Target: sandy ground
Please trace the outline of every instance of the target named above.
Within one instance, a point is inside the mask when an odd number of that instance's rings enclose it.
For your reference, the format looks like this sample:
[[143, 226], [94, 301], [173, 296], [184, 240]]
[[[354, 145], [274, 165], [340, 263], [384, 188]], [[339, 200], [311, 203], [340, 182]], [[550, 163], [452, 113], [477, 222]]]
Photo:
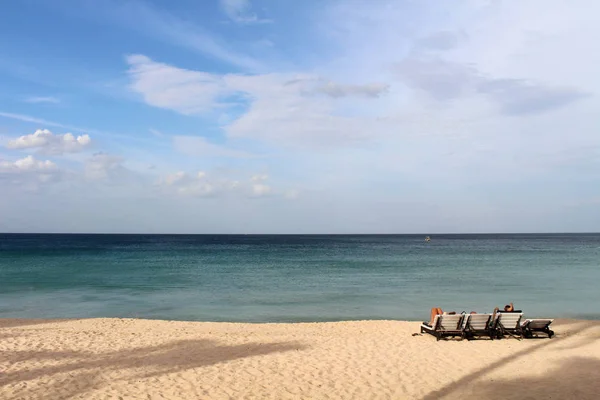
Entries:
[[347, 399], [600, 399], [600, 323], [588, 321], [555, 321], [556, 337], [552, 339], [452, 341], [438, 341], [429, 335], [411, 336], [420, 329], [416, 322], [380, 321], [298, 324], [239, 324], [157, 321], [122, 319], [88, 319], [62, 321], [0, 320], [0, 399]]

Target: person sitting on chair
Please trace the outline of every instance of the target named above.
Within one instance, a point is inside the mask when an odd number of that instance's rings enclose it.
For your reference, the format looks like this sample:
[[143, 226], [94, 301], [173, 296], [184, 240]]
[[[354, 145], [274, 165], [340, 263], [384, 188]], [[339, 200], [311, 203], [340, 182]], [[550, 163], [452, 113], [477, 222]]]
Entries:
[[509, 305], [505, 305], [503, 310], [501, 311], [497, 306], [494, 310], [494, 315], [499, 312], [514, 312], [514, 307], [512, 301]]
[[[441, 308], [437, 307], [435, 307], [431, 309], [431, 311], [429, 325], [433, 327], [434, 321], [436, 316], [439, 315], [443, 315], [444, 313]], [[453, 315], [457, 313], [454, 311], [451, 312], [447, 312], [444, 314]]]

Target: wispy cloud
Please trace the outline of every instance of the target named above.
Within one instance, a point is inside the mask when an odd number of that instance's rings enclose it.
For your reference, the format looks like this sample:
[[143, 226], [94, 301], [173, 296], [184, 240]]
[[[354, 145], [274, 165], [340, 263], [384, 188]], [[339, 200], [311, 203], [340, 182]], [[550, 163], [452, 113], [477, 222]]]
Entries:
[[174, 148], [182, 154], [199, 157], [238, 158], [251, 158], [256, 156], [246, 151], [234, 149], [226, 146], [210, 143], [206, 138], [198, 136], [184, 136], [178, 135], [173, 137]]
[[[211, 58], [222, 61], [236, 67], [251, 71], [261, 70], [265, 68], [262, 62], [237, 50], [233, 49], [228, 41], [194, 23], [179, 17], [164, 9], [158, 8], [146, 2], [135, 0], [124, 2], [111, 1], [87, 4], [92, 7], [89, 11], [92, 18], [97, 18], [101, 16], [126, 29], [136, 31], [146, 36], [180, 47], [190, 49]], [[135, 15], [135, 22], [130, 18]]]
[[318, 87], [316, 90], [334, 98], [354, 96], [372, 98], [376, 98], [384, 94], [389, 89], [390, 85], [388, 84], [377, 83], [360, 85], [354, 84], [340, 84], [333, 82], [327, 82], [327, 83]]
[[39, 118], [21, 114], [4, 112], [0, 111], [0, 117], [8, 118], [25, 122], [33, 123], [45, 126], [57, 127], [75, 130], [82, 131], [93, 132], [93, 130], [77, 127], [60, 123]]
[[209, 111], [215, 107], [217, 100], [225, 92], [225, 87], [219, 76], [204, 72], [187, 70], [156, 62], [143, 55], [131, 55], [126, 58], [130, 68], [128, 72], [131, 78], [131, 89], [135, 92], [141, 94], [148, 104], [158, 107], [172, 109], [186, 115], [202, 113]]
[[243, 23], [247, 24], [254, 23], [272, 23], [273, 21], [269, 19], [262, 19], [257, 16], [257, 14], [251, 11], [252, 7], [249, 0], [220, 0], [221, 6], [226, 15], [233, 21], [239, 23]]
[[306, 147], [346, 145], [375, 136], [374, 128], [382, 123], [372, 118], [363, 118], [359, 112], [349, 117], [335, 112], [338, 102], [347, 101], [365, 102], [376, 101], [386, 93], [390, 85], [380, 83], [366, 84], [341, 84], [318, 76], [302, 74], [263, 74], [249, 75], [227, 74], [222, 75], [179, 68], [154, 61], [144, 55], [131, 55], [126, 59], [130, 65], [131, 89], [142, 95], [145, 102], [153, 106], [173, 110], [185, 115], [208, 114], [216, 110], [229, 110], [243, 105], [248, 111], [228, 122], [225, 131], [232, 136], [298, 145]]
[[477, 70], [474, 66], [455, 63], [436, 58], [422, 58], [412, 57], [403, 61], [398, 67], [398, 71], [406, 84], [427, 93], [437, 100], [455, 100], [466, 96], [483, 95], [499, 105], [502, 111], [509, 115], [522, 115], [536, 113], [562, 107], [589, 96], [585, 91], [576, 88], [545, 85], [524, 79], [506, 78], [495, 78], [486, 76]]
[[166, 135], [162, 132], [156, 129], [150, 128], [149, 131], [152, 135], [158, 138], [164, 138]]
[[56, 104], [60, 103], [60, 99], [59, 99], [55, 97], [47, 96], [49, 97], [41, 96], [31, 96], [33, 97], [28, 97], [24, 99], [24, 102], [35, 104], [43, 103]]

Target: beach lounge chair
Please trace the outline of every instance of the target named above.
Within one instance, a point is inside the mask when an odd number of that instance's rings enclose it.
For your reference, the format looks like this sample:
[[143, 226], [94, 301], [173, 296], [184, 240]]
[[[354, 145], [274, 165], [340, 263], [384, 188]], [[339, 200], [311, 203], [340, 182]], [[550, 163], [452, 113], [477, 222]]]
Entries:
[[549, 327], [552, 323], [554, 319], [526, 319], [521, 325], [522, 330], [525, 337], [530, 338], [538, 335], [536, 334], [542, 333], [546, 334], [550, 339], [555, 333]]
[[465, 336], [467, 339], [471, 339], [475, 337], [488, 337], [493, 340], [494, 336], [494, 328], [492, 318], [492, 314], [471, 314], [465, 316], [466, 323], [465, 324]]
[[424, 322], [421, 326], [421, 333], [428, 333], [434, 336], [439, 340], [443, 337], [453, 336], [452, 337], [460, 336], [462, 341], [464, 337], [464, 327], [463, 323], [465, 315], [463, 314], [444, 314], [435, 316], [432, 326], [428, 322]]
[[500, 338], [506, 335], [517, 338], [524, 338], [523, 330], [521, 324], [522, 313], [510, 312], [501, 312], [497, 314], [495, 326], [495, 330], [499, 338]]

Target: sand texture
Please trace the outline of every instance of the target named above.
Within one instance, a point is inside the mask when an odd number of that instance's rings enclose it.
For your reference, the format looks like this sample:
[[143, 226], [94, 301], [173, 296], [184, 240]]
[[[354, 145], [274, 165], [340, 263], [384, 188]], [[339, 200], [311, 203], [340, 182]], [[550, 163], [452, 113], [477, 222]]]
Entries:
[[378, 321], [295, 324], [238, 324], [159, 321], [124, 319], [88, 319], [59, 321], [0, 320], [0, 399], [334, 399], [600, 399], [600, 324], [592, 321], [555, 321], [556, 337], [552, 339], [452, 341], [438, 341], [429, 335], [411, 336], [419, 331], [419, 324], [414, 322]]

